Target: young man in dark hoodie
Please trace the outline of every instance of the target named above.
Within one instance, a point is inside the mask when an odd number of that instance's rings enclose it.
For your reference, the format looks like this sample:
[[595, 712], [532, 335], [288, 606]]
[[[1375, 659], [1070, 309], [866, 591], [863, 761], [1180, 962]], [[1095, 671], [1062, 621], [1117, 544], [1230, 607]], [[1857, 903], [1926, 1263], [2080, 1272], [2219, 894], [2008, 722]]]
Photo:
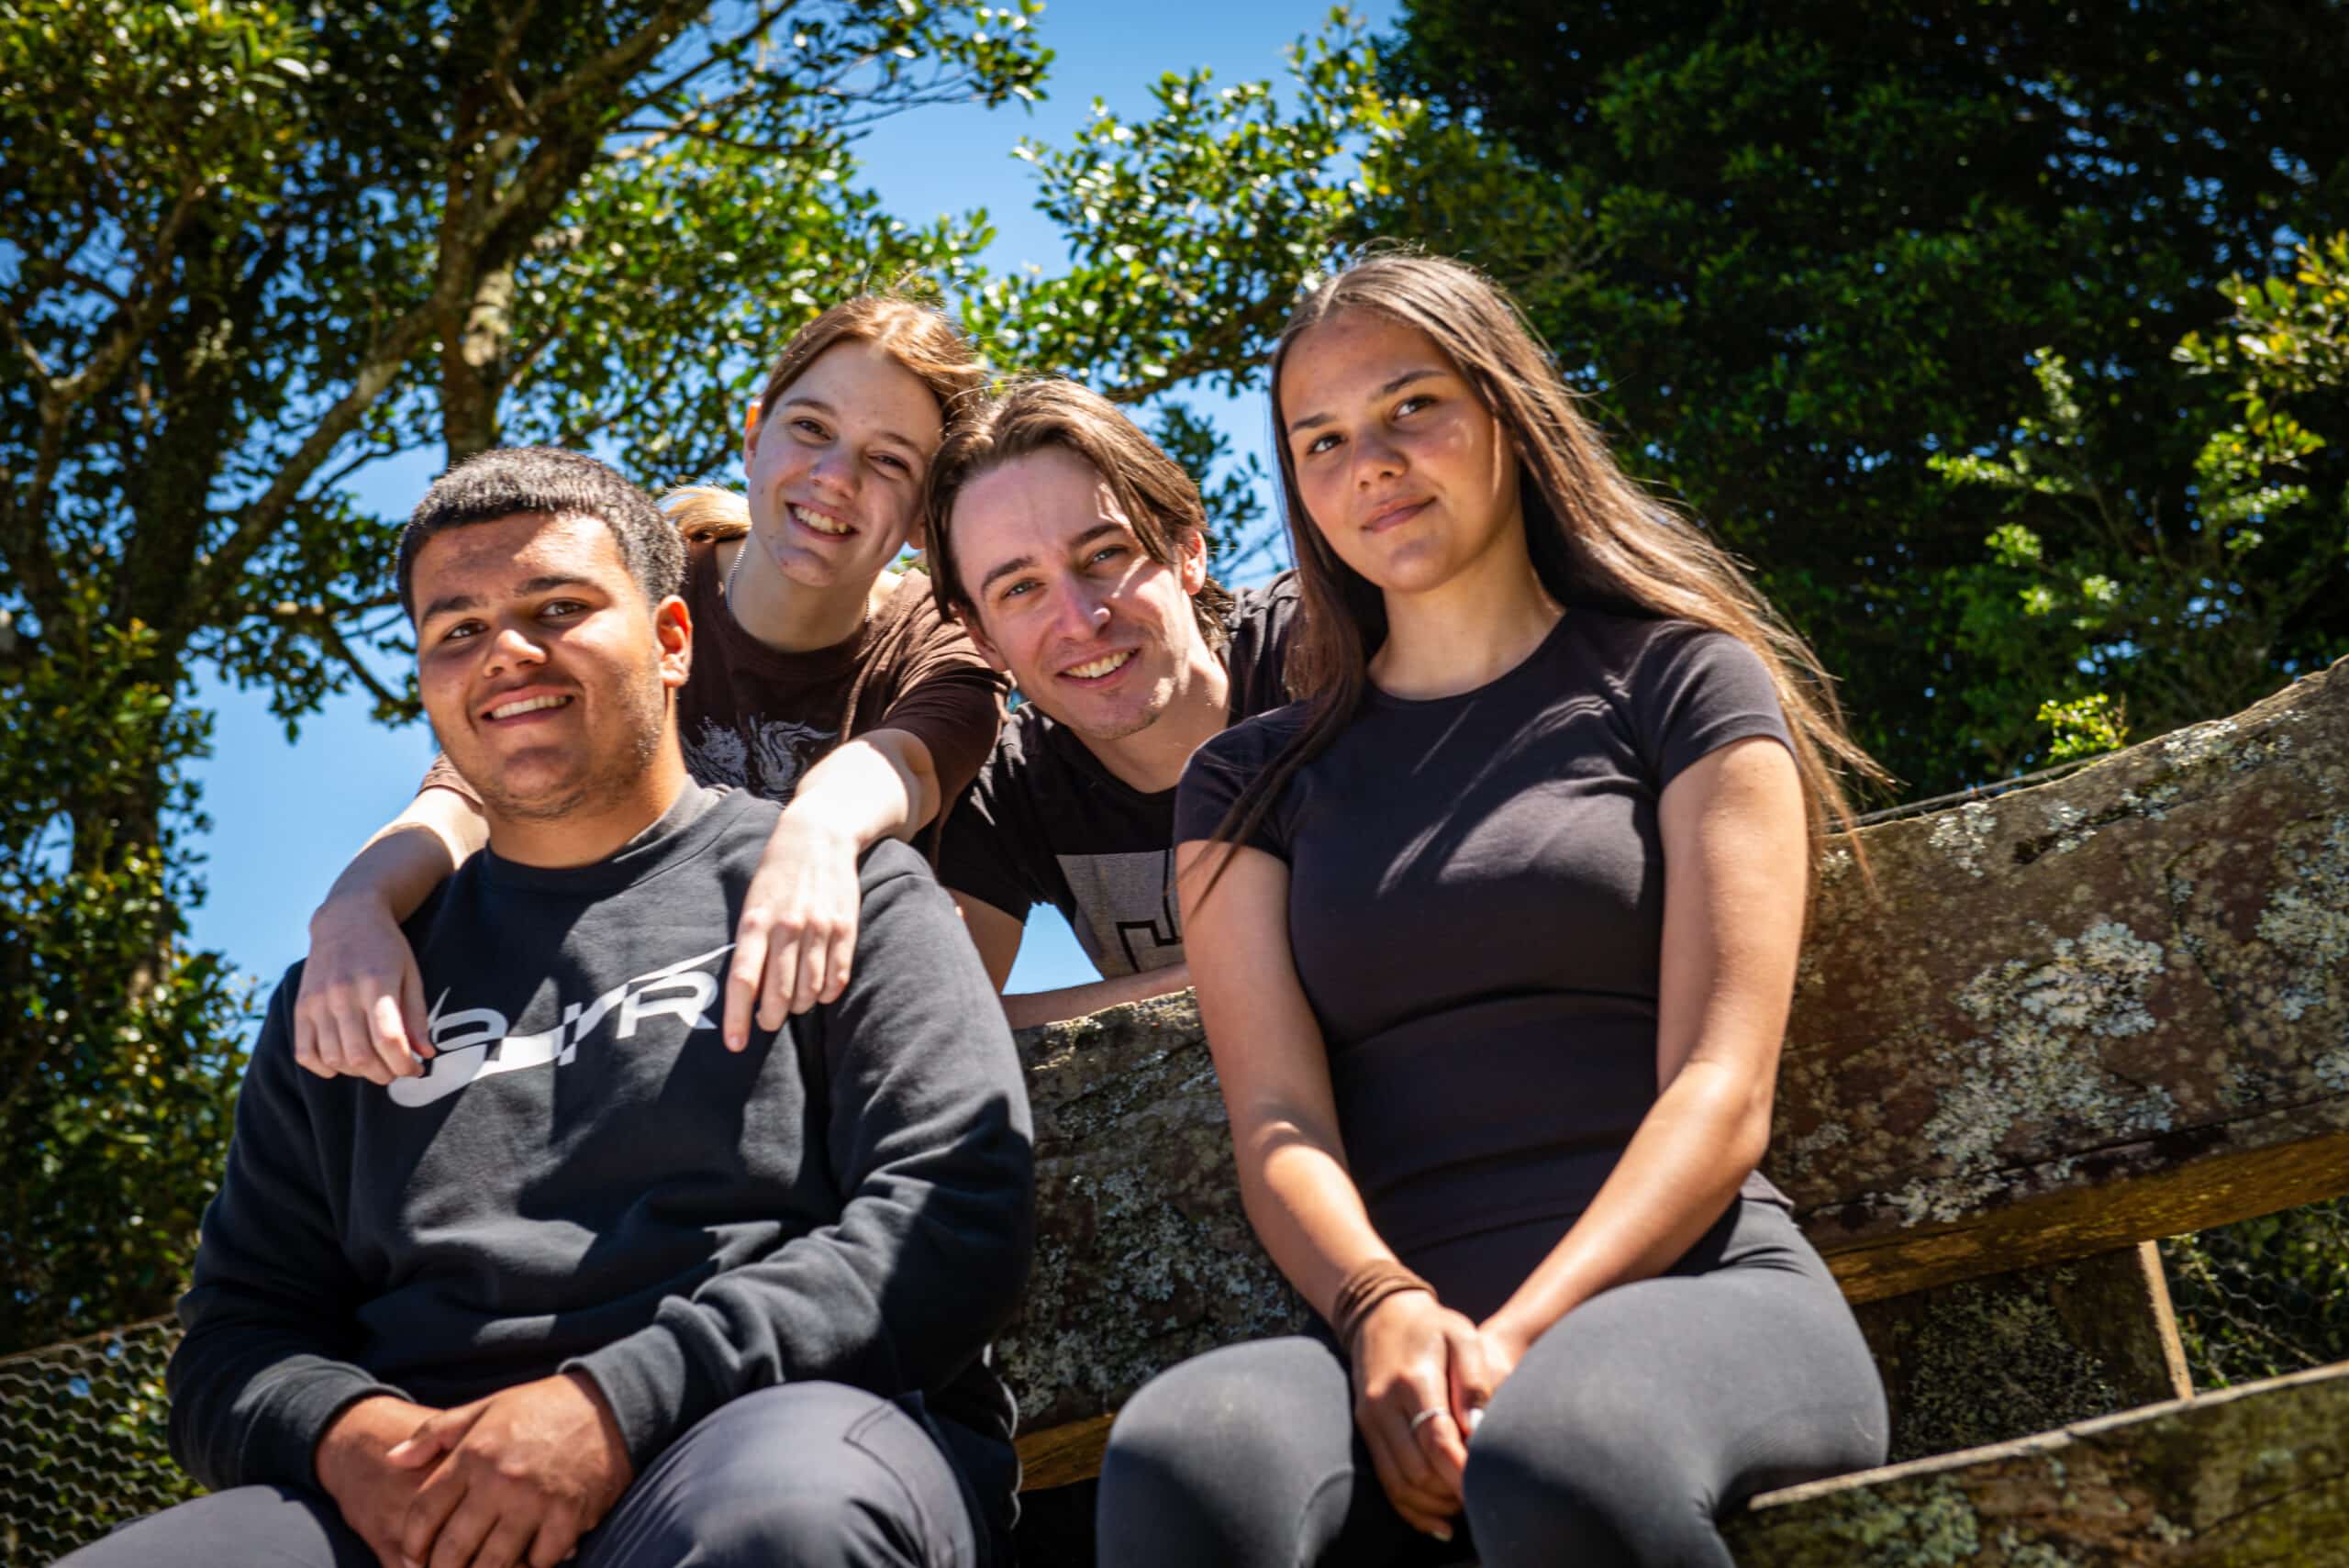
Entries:
[[422, 697], [446, 754], [484, 797], [491, 840], [406, 924], [426, 982], [434, 1051], [425, 1073], [384, 1085], [299, 1071], [287, 1018], [299, 974], [282, 983], [253, 1051], [221, 1192], [207, 1215], [170, 1379], [174, 1451], [213, 1495], [134, 1524], [67, 1560], [76, 1568], [271, 1562], [335, 1568], [710, 1565], [1001, 1564], [1017, 1482], [1008, 1396], [984, 1358], [1024, 1278], [1032, 1236], [1030, 1127], [1018, 1063], [984, 971], [918, 854], [885, 841], [863, 862], [860, 961], [846, 993], [733, 1053], [718, 1047], [722, 961], [776, 807], [687, 779], [674, 716], [692, 651], [676, 531], [618, 474], [575, 452], [486, 452], [436, 483], [402, 538], [399, 585], [417, 628]]

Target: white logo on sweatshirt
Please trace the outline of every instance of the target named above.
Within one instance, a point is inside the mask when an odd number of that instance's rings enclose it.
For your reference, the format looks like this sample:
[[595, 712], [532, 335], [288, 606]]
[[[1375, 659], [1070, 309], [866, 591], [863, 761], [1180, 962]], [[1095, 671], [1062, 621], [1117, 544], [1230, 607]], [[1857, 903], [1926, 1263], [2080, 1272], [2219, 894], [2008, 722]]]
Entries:
[[689, 1031], [716, 1028], [707, 1010], [720, 993], [717, 975], [701, 968], [731, 950], [730, 944], [680, 961], [622, 983], [588, 1004], [568, 1003], [556, 1028], [530, 1035], [508, 1035], [508, 1019], [494, 1008], [479, 1007], [445, 1011], [450, 994], [445, 989], [431, 1009], [428, 1031], [436, 1054], [426, 1061], [422, 1076], [395, 1079], [388, 1088], [393, 1103], [409, 1108], [429, 1105], [490, 1075], [573, 1061], [580, 1042], [618, 1009], [615, 1039], [630, 1040], [645, 1019], [664, 1015], [684, 1019]]

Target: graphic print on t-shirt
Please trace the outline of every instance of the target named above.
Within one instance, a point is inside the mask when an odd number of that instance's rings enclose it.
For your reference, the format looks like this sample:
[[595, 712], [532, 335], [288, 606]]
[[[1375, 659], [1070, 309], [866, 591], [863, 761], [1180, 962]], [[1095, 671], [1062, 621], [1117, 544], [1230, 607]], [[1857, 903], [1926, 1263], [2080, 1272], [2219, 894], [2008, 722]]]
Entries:
[[428, 1032], [436, 1054], [425, 1060], [423, 1075], [393, 1079], [387, 1093], [392, 1103], [408, 1109], [427, 1106], [460, 1091], [480, 1078], [574, 1060], [581, 1042], [618, 1009], [615, 1040], [631, 1040], [643, 1020], [664, 1015], [683, 1019], [689, 1031], [716, 1028], [707, 1011], [720, 992], [717, 976], [704, 969], [732, 949], [732, 942], [622, 982], [588, 1004], [567, 1003], [555, 1028], [527, 1035], [511, 1035], [507, 1017], [492, 1007], [448, 1008], [449, 992], [444, 990], [429, 1015]]
[[837, 732], [801, 723], [745, 715], [737, 725], [705, 717], [696, 733], [690, 726], [680, 728], [686, 770], [701, 784], [741, 788], [786, 806], [806, 767], [829, 747]]
[[1071, 923], [1082, 948], [1106, 978], [1169, 967], [1184, 961], [1183, 940], [1174, 888], [1173, 852], [1170, 848], [1148, 851], [1054, 856], [1073, 894], [1077, 917]]

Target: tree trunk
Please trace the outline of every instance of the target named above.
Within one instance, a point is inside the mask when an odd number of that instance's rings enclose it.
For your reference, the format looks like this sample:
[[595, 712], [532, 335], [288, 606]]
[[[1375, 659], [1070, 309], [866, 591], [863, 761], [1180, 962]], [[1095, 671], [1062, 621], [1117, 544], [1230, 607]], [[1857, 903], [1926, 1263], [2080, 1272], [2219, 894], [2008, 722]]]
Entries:
[[499, 411], [507, 373], [515, 275], [512, 265], [497, 265], [481, 275], [461, 317], [454, 312], [441, 333], [441, 368], [444, 438], [451, 464], [500, 443]]

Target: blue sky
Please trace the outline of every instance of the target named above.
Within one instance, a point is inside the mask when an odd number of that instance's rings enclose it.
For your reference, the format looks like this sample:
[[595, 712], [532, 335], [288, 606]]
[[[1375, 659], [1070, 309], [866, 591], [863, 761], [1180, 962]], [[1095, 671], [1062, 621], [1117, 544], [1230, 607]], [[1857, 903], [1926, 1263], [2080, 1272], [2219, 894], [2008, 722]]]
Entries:
[[[1056, 56], [1042, 101], [1029, 111], [942, 106], [882, 123], [862, 143], [863, 176], [895, 214], [910, 221], [985, 206], [998, 231], [985, 261], [1002, 271], [1031, 261], [1054, 271], [1066, 260], [1053, 228], [1030, 206], [1034, 194], [1027, 167], [1011, 154], [1021, 137], [1065, 145], [1097, 95], [1120, 115], [1146, 113], [1149, 83], [1163, 72], [1208, 65], [1224, 82], [1283, 77], [1282, 48], [1320, 26], [1329, 10], [1323, 0], [1196, 0], [1177, 6], [1125, 0], [1054, 0], [1035, 25]], [[299, 742], [289, 746], [262, 695], [205, 684], [199, 698], [217, 714], [212, 758], [194, 767], [211, 827], [194, 846], [207, 858], [208, 899], [190, 918], [195, 944], [221, 951], [246, 974], [268, 983], [306, 949], [306, 920], [336, 871], [370, 833], [403, 807], [434, 751], [423, 724], [390, 729], [370, 721], [365, 700], [347, 696], [304, 723]], [[1031, 923], [1011, 984], [1021, 991], [1073, 984], [1094, 977], [1064, 923], [1047, 910]], [[363, 484], [362, 498], [388, 516], [404, 515], [438, 466], [430, 461], [388, 466]], [[1241, 453], [1257, 452], [1271, 471], [1262, 409], [1252, 397], [1227, 405], [1204, 393], [1193, 400], [1218, 419]], [[1399, 0], [1356, 0], [1350, 9], [1379, 29], [1393, 26]]]

